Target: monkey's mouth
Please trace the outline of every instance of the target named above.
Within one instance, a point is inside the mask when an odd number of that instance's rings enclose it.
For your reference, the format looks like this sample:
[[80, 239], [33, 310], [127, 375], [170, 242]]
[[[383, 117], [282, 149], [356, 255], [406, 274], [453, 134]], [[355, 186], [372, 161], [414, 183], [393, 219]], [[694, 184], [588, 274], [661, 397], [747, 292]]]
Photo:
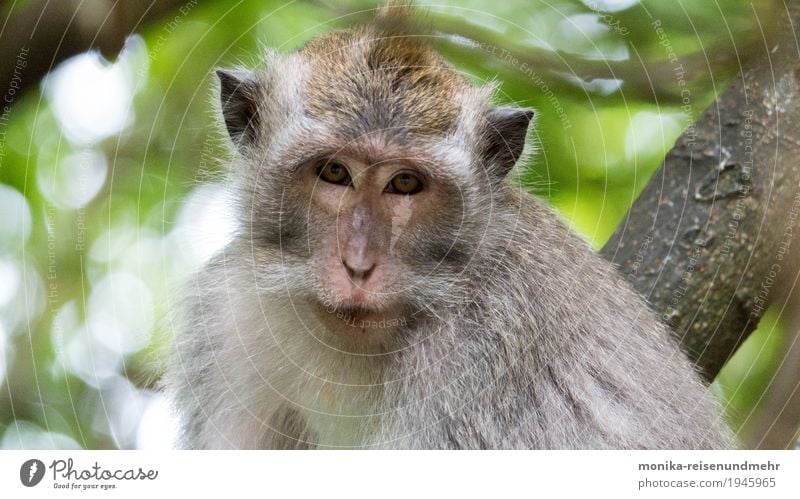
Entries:
[[382, 315], [383, 311], [378, 307], [365, 304], [346, 302], [347, 303], [334, 304], [323, 302], [316, 302], [316, 308], [326, 314], [346, 321], [360, 319], [368, 317]]
[[327, 328], [333, 332], [347, 336], [369, 334], [370, 332], [390, 329], [407, 323], [407, 319], [398, 316], [389, 310], [363, 304], [351, 303], [333, 304], [315, 301], [313, 308], [315, 315]]
[[355, 317], [380, 313], [379, 308], [361, 304], [344, 304], [334, 307], [328, 308], [327, 310], [332, 313], [336, 313], [338, 315], [350, 316]]

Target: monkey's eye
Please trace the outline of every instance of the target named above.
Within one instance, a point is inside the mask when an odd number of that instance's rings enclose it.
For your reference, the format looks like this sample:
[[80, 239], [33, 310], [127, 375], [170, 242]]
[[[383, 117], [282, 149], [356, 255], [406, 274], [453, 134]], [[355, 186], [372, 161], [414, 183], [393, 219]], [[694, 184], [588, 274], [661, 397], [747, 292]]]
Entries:
[[346, 167], [341, 163], [334, 161], [329, 161], [317, 167], [317, 173], [318, 177], [327, 182], [335, 184], [346, 185], [351, 185], [351, 180], [350, 175]]
[[397, 194], [411, 195], [420, 192], [423, 188], [423, 182], [415, 175], [410, 173], [404, 172], [392, 178], [386, 188], [386, 192]]

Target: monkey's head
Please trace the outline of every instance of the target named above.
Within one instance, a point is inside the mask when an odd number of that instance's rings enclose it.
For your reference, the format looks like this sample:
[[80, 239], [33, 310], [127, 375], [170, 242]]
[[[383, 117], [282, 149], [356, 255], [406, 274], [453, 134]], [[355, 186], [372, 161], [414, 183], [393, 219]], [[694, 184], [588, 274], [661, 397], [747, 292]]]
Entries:
[[235, 176], [241, 196], [242, 228], [258, 283], [264, 288], [287, 290], [292, 297], [310, 304], [323, 323], [335, 334], [362, 338], [390, 334], [394, 325], [404, 326], [462, 298], [467, 267], [480, 263], [479, 256], [491, 236], [494, 217], [502, 217], [510, 195], [504, 179], [522, 153], [532, 110], [491, 105], [492, 87], [474, 87], [438, 55], [411, 26], [407, 9], [386, 7], [369, 26], [325, 34], [290, 55], [269, 54], [257, 71], [218, 71], [224, 121], [238, 152]]

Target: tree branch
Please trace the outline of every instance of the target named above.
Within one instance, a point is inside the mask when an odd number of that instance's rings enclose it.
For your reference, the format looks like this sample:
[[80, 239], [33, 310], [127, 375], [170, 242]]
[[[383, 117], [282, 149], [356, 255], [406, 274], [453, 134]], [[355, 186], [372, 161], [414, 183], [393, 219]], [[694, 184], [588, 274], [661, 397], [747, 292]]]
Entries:
[[152, 0], [148, 1], [130, 0], [32, 0], [19, 7], [6, 8], [0, 18], [0, 90], [4, 95], [2, 106], [8, 106], [31, 86], [37, 85], [43, 77], [60, 62], [74, 55], [92, 49], [97, 49], [107, 58], [114, 58], [123, 46], [126, 38], [146, 24], [159, 19], [183, 5], [190, 7], [198, 2], [187, 0]]
[[797, 259], [790, 254], [794, 234], [800, 235], [800, 132], [800, 53], [794, 27], [800, 25], [800, 2], [784, 5], [784, 16], [775, 28], [759, 24], [766, 37], [761, 51], [753, 57], [730, 87], [680, 138], [620, 226], [602, 250], [603, 256], [619, 265], [626, 276], [673, 328], [685, 350], [708, 380], [712, 380], [729, 357], [756, 326], [767, 305], [787, 299], [785, 289], [793, 287], [797, 278]]

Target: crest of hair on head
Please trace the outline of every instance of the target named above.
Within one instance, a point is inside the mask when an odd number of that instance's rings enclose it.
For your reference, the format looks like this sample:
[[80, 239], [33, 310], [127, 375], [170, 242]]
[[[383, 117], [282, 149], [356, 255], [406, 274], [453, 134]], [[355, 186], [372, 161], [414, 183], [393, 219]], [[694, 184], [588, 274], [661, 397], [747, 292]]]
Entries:
[[417, 11], [414, 9], [413, 2], [398, 0], [390, 0], [379, 9], [375, 17], [368, 26], [369, 30], [373, 31], [376, 35], [388, 37], [401, 36], [424, 37], [428, 31], [427, 26], [423, 24]]

